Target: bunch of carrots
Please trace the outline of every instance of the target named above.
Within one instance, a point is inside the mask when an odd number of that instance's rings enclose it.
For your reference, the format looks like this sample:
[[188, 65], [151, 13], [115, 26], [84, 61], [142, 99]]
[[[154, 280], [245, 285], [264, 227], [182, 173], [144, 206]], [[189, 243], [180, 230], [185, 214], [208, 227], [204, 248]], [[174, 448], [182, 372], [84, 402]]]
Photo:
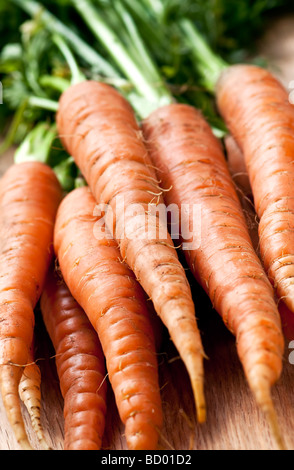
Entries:
[[[136, 27], [136, 18], [124, 1], [118, 2], [115, 14], [110, 20], [88, 0], [70, 2], [116, 64], [116, 78], [112, 84], [90, 77], [78, 66], [74, 53], [76, 37], [73, 32], [69, 40], [57, 19], [33, 1], [14, 1], [46, 24], [69, 67], [72, 80], [50, 81], [50, 88], [59, 88], [58, 101], [31, 93], [27, 98], [28, 106], [53, 112], [56, 133], [67, 155], [62, 163], [50, 165], [49, 150], [53, 144], [50, 139], [40, 161], [38, 148], [40, 133], [30, 134], [16, 154], [15, 163], [2, 178], [0, 185], [0, 211], [1, 223], [0, 246], [1, 267], [0, 282], [0, 384], [4, 406], [18, 442], [25, 449], [31, 449], [21, 412], [21, 399], [27, 407], [41, 445], [48, 450], [41, 424], [40, 372], [34, 354], [34, 311], [38, 305], [56, 353], [56, 366], [64, 402], [65, 433], [64, 450], [101, 450], [107, 410], [107, 385], [111, 385], [129, 450], [155, 450], [159, 447], [163, 418], [158, 363], [162, 325], [166, 328], [188, 373], [195, 402], [195, 412], [199, 423], [204, 423], [211, 404], [205, 400], [205, 354], [190, 285], [174, 239], [156, 208], [176, 206], [181, 220], [179, 239], [189, 269], [236, 340], [236, 348], [252, 393], [266, 417], [278, 448], [284, 449], [285, 445], [271, 397], [271, 389], [281, 376], [284, 347], [284, 335], [281, 317], [291, 325], [294, 308], [293, 293], [293, 225], [291, 165], [294, 146], [294, 109], [280, 83], [266, 69], [251, 65], [231, 66], [214, 54], [191, 22], [184, 18], [177, 27], [208, 93], [215, 97], [220, 115], [231, 136], [223, 147], [219, 132], [195, 106], [173, 95]], [[72, 186], [65, 185], [59, 169], [70, 169]], [[250, 200], [252, 213], [251, 226], [244, 214], [244, 206]], [[245, 174], [238, 191], [235, 178], [240, 166]], [[117, 36], [113, 24], [122, 24], [122, 41]], [[193, 207], [201, 208], [195, 221]], [[126, 47], [135, 39], [131, 51]], [[131, 93], [124, 87], [127, 80]]]

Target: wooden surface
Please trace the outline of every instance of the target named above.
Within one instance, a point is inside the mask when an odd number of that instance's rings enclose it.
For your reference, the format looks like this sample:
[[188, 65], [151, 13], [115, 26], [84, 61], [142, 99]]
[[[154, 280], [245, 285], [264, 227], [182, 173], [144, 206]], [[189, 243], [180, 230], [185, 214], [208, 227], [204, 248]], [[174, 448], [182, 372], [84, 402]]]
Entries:
[[[191, 278], [191, 283], [205, 350], [208, 358], [205, 362], [205, 371], [206, 395], [208, 411], [206, 424], [202, 425], [196, 423], [192, 392], [185, 369], [167, 335], [164, 336], [162, 351], [159, 355], [159, 367], [164, 415], [164, 426], [162, 430], [161, 445], [164, 449], [187, 450], [268, 450], [275, 449], [264, 417], [258, 409], [248, 388], [244, 376], [236, 351], [234, 338], [225, 328], [216, 312], [212, 309], [206, 296]], [[60, 393], [54, 360], [54, 352], [46, 331], [37, 310], [36, 321], [39, 365], [41, 369], [43, 382], [42, 389], [43, 400], [42, 419], [48, 441], [55, 450], [63, 449], [63, 401]], [[294, 17], [288, 17], [277, 22], [263, 41], [260, 48], [269, 59], [273, 69], [287, 87], [294, 78]], [[273, 389], [273, 397], [282, 430], [288, 449], [294, 450], [294, 366], [289, 363], [290, 350], [286, 341], [283, 373], [278, 383]], [[112, 393], [109, 389], [107, 424], [103, 446], [106, 449], [126, 449], [124, 430], [117, 413]], [[0, 450], [16, 450], [18, 449], [0, 400]], [[0, 171], [1, 173], [12, 163], [12, 152], [0, 157]], [[24, 410], [24, 417], [33, 446], [38, 449], [38, 444], [32, 432], [26, 410]]]

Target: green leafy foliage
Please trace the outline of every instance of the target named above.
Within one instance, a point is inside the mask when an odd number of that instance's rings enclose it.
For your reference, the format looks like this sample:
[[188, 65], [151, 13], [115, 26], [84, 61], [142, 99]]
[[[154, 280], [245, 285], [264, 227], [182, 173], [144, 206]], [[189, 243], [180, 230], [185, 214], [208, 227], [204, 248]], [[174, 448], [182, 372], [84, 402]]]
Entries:
[[15, 152], [14, 156], [14, 160], [16, 164], [28, 161], [38, 161], [47, 164], [54, 170], [56, 175], [59, 180], [62, 187], [66, 192], [71, 191], [76, 185], [80, 185], [82, 179], [73, 159], [64, 149], [58, 137], [56, 124], [54, 123], [39, 121], [26, 136]]
[[[272, 16], [285, 11], [294, 11], [293, 0], [146, 0], [94, 0], [101, 7], [107, 3], [109, 9], [113, 3], [121, 2], [131, 12], [146, 46], [149, 50], [162, 75], [171, 88], [175, 97], [180, 101], [191, 103], [201, 109], [211, 124], [217, 128], [220, 133], [225, 132], [225, 128], [222, 122], [218, 117], [214, 102], [207, 92], [209, 88], [198, 71], [195, 63], [197, 59], [193, 56], [193, 49], [188, 44], [180, 26], [181, 22], [187, 18], [203, 36], [212, 50], [212, 55], [204, 58], [205, 67], [211, 60], [211, 66], [208, 71], [210, 76], [218, 75], [218, 68], [228, 63], [241, 62], [249, 60], [265, 66], [263, 59], [258, 57], [255, 50], [257, 40], [264, 32], [269, 25]], [[224, 59], [224, 63], [217, 59], [218, 55]], [[198, 47], [194, 45], [194, 51]]]
[[[161, 71], [165, 78], [173, 83], [184, 83], [191, 78], [191, 67], [189, 57], [189, 51], [184, 44], [182, 34], [178, 26], [180, 21], [185, 18], [191, 20], [204, 37], [215, 52], [231, 63], [244, 61], [256, 54], [257, 39], [259, 39], [270, 24], [272, 17], [284, 11], [294, 11], [293, 0], [140, 0], [121, 0], [132, 14], [138, 26], [143, 39], [160, 67]], [[94, 0], [101, 5], [109, 0]]]
[[[243, 61], [254, 48], [257, 38], [263, 33], [272, 16], [282, 11], [294, 11], [293, 0], [86, 0], [42, 0], [38, 3], [33, 0], [0, 0], [0, 18], [6, 20], [0, 22], [0, 79], [3, 86], [4, 103], [0, 107], [0, 133], [6, 133], [6, 145], [20, 143], [38, 122], [54, 122], [54, 106], [51, 111], [27, 104], [32, 95], [38, 99], [58, 101], [60, 94], [68, 86], [73, 68], [54, 40], [54, 34], [58, 33], [72, 50], [78, 67], [86, 78], [104, 80], [119, 89], [130, 99], [139, 116], [143, 107], [148, 112], [148, 97], [136, 92], [136, 85], [141, 82], [143, 90], [157, 80], [157, 93], [163, 97], [167, 88], [178, 101], [190, 103], [198, 107], [220, 134], [226, 130], [218, 117], [212, 99], [198, 80], [196, 67], [191, 63], [191, 51], [184, 40], [179, 25], [184, 17], [192, 21], [214, 51], [229, 62]], [[96, 9], [98, 21], [96, 31], [100, 31], [99, 25], [105, 25], [113, 31], [115, 38], [113, 44], [105, 44], [110, 36], [106, 36], [104, 43], [93, 34], [94, 16], [91, 29], [80, 11], [88, 4]], [[53, 165], [59, 166], [64, 175], [68, 171], [71, 179], [72, 163], [67, 156], [59, 154]], [[137, 70], [137, 79], [132, 80], [128, 73], [129, 59]], [[122, 46], [123, 55], [116, 55], [115, 46], [115, 41]], [[120, 71], [114, 70], [114, 63]]]
[[[158, 22], [164, 25], [169, 25], [176, 24], [179, 19], [187, 17], [194, 22], [199, 30], [205, 35], [211, 46], [217, 50], [220, 54], [230, 55], [238, 50], [249, 49], [255, 46], [256, 40], [264, 31], [272, 15], [285, 11], [294, 11], [293, 0], [142, 0], [146, 10], [152, 12], [151, 16], [156, 17]], [[136, 0], [123, 0], [135, 9]]]
[[18, 118], [18, 126], [12, 126], [16, 130], [8, 143], [19, 144], [27, 134], [36, 123], [49, 117], [53, 117], [52, 113], [37, 107], [23, 106], [32, 95], [36, 97], [55, 100], [59, 98], [59, 92], [51, 86], [44, 86], [42, 80], [43, 76], [57, 77], [61, 79], [68, 79], [70, 73], [67, 64], [57, 48], [52, 41], [47, 30], [41, 27], [37, 20], [26, 20], [19, 28], [20, 33], [19, 42], [13, 43], [7, 43], [0, 52], [0, 78], [3, 89], [3, 103], [0, 107], [0, 132], [9, 132], [11, 128], [11, 119], [15, 119], [19, 110], [22, 109], [22, 114]]
[[[18, 42], [20, 35], [19, 28], [23, 21], [24, 21], [25, 15], [9, 2], [10, 1], [0, 0], [0, 1], [0, 52], [7, 43], [11, 43]], [[0, 104], [0, 134], [6, 126], [7, 118], [10, 113], [8, 107], [4, 104]], [[1, 71], [0, 73], [0, 80], [2, 84]]]

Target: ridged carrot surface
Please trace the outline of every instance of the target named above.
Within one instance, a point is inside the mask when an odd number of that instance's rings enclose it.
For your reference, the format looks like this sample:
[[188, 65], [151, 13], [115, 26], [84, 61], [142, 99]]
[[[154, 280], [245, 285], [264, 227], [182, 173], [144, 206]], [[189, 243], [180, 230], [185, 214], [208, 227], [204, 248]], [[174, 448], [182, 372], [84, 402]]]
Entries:
[[[158, 205], [163, 203], [162, 190], [146, 148], [135, 115], [128, 102], [113, 88], [105, 84], [89, 81], [73, 85], [61, 96], [57, 118], [58, 131], [65, 148], [72, 155], [85, 178], [97, 202], [111, 207], [113, 215], [113, 224], [109, 225], [119, 245], [122, 258], [126, 261], [145, 291], [153, 302], [156, 311], [165, 325], [188, 371], [194, 393], [198, 417], [201, 422], [205, 420], [205, 403], [203, 387], [203, 347], [195, 316], [195, 308], [189, 284], [170, 235], [159, 231], [162, 227], [161, 220], [153, 209]], [[140, 206], [138, 216], [134, 217], [134, 210]]]
[[19, 395], [29, 414], [31, 421], [32, 427], [43, 450], [51, 450], [51, 448], [46, 441], [45, 435], [41, 420], [41, 409], [42, 405], [41, 386], [41, 382], [42, 378], [40, 369], [34, 357], [34, 339], [33, 341], [28, 359], [28, 362], [23, 371], [19, 384]]
[[67, 195], [60, 206], [57, 217], [55, 231], [55, 248], [63, 277], [73, 296], [82, 307], [98, 334], [106, 360], [108, 376], [113, 389], [120, 417], [125, 426], [127, 444], [130, 450], [153, 450], [157, 448], [163, 418], [158, 377], [158, 367], [154, 335], [145, 294], [129, 267], [123, 262], [116, 242], [99, 229], [100, 216], [94, 216], [95, 200], [88, 188], [79, 188]]
[[62, 196], [62, 191], [54, 172], [44, 164], [36, 162], [29, 162], [11, 166], [2, 178], [0, 185], [0, 365], [0, 379], [2, 398], [10, 422], [14, 430], [18, 442], [26, 449], [31, 447], [27, 439], [21, 412], [18, 389], [19, 382], [25, 365], [29, 360], [29, 355], [33, 337], [34, 323], [34, 309], [40, 296], [53, 251], [53, 234], [56, 212]]
[[[209, 295], [213, 305], [222, 317], [229, 330], [236, 336], [238, 353], [251, 388], [260, 406], [269, 415], [279, 443], [283, 445], [280, 437], [270, 394], [270, 388], [278, 379], [282, 370], [283, 342], [280, 318], [274, 298], [273, 290], [252, 245], [241, 206], [220, 143], [203, 117], [195, 108], [187, 105], [175, 104], [158, 109], [143, 122], [143, 130], [154, 165], [157, 167], [165, 189], [171, 188], [164, 194], [168, 206], [174, 204], [181, 208], [189, 207], [190, 214], [182, 219], [181, 234], [190, 229], [191, 239], [181, 240], [186, 243], [192, 241], [193, 235], [195, 245], [189, 247], [184, 252], [192, 272]], [[192, 211], [194, 206], [198, 207], [195, 218]]]
[[[232, 136], [229, 136], [226, 140], [227, 162], [233, 178], [239, 188], [239, 196], [243, 209], [248, 227], [252, 242], [256, 252], [260, 257], [259, 242], [259, 237], [258, 233], [259, 221], [252, 200], [252, 192], [246, 167], [244, 156], [242, 152]], [[290, 341], [294, 341], [294, 316], [292, 312], [281, 299], [277, 299], [278, 307], [281, 318], [284, 336]]]
[[64, 450], [97, 450], [101, 449], [103, 435], [105, 427], [106, 405], [106, 393], [107, 389], [105, 360], [97, 333], [92, 326], [84, 311], [72, 296], [61, 275], [52, 267], [48, 274], [40, 303], [43, 319], [54, 348], [57, 372], [59, 377], [61, 393], [64, 399]]
[[294, 179], [293, 165], [294, 145], [294, 106], [290, 103], [287, 91], [277, 79], [268, 71], [254, 65], [239, 65], [230, 68], [222, 74], [217, 86], [217, 102], [220, 111], [244, 155], [254, 198], [255, 208], [260, 221], [259, 227], [260, 249], [262, 260], [267, 273], [275, 288], [279, 297], [284, 301], [290, 310], [294, 311]]

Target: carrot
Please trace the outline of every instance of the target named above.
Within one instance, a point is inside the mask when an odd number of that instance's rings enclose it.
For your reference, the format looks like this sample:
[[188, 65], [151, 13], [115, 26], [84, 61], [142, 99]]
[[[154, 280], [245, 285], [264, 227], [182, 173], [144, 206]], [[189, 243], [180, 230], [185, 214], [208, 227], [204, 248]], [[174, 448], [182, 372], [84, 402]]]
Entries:
[[[293, 190], [294, 178], [292, 157], [294, 146], [294, 107], [289, 102], [287, 91], [271, 73], [259, 67], [251, 65], [239, 65], [230, 68], [220, 76], [216, 91], [218, 107], [228, 126], [244, 155], [253, 194], [256, 212], [260, 220], [259, 228], [260, 248], [261, 255], [266, 271], [276, 290], [279, 298], [283, 299], [290, 310], [294, 312], [294, 254], [293, 245], [294, 241]], [[235, 101], [234, 96], [238, 97]]]
[[50, 168], [38, 162], [29, 162], [16, 165], [12, 165], [5, 174], [0, 183], [0, 358], [0, 383], [3, 403], [18, 443], [25, 449], [32, 449], [26, 434], [21, 412], [18, 388], [24, 366], [30, 361], [30, 350], [33, 338], [34, 320], [34, 309], [41, 293], [46, 274], [53, 252], [52, 248], [54, 223], [57, 208], [62, 196], [62, 192], [56, 176]]
[[144, 291], [136, 280], [134, 274], [122, 260], [117, 244], [104, 230], [102, 215], [93, 216], [96, 203], [89, 188], [79, 188], [68, 194], [59, 207], [55, 229], [54, 246], [63, 277], [73, 296], [81, 306], [98, 334], [106, 360], [107, 371], [121, 419], [124, 424], [127, 443], [130, 450], [151, 450], [156, 449], [162, 422], [162, 410], [160, 392], [158, 381], [158, 369], [154, 335]]
[[[239, 191], [239, 196], [243, 209], [254, 248], [260, 257], [259, 246], [259, 241], [258, 230], [259, 222], [253, 203], [251, 202], [252, 198], [252, 193], [248, 175], [243, 154], [232, 136], [228, 136], [225, 140], [229, 168]], [[281, 318], [283, 332], [285, 337], [290, 341], [292, 341], [294, 337], [294, 318], [293, 314], [281, 299], [278, 299], [277, 302], [279, 311]]]
[[56, 367], [60, 382], [61, 393], [64, 399], [64, 423], [65, 431], [64, 450], [97, 450], [101, 449], [103, 435], [105, 427], [106, 405], [106, 395], [107, 387], [105, 379], [106, 373], [104, 355], [97, 335], [85, 313], [72, 296], [61, 276], [53, 267], [49, 271], [41, 299], [40, 304], [44, 322], [56, 353]]
[[[237, 193], [226, 163], [222, 147], [199, 111], [189, 105], [173, 104], [154, 111], [143, 123], [143, 131], [154, 165], [158, 168], [164, 188], [171, 189], [165, 193], [166, 205], [176, 204], [180, 208], [190, 207], [191, 211], [186, 217], [181, 218], [182, 243], [189, 243], [184, 250], [189, 265], [196, 278], [208, 294], [214, 307], [218, 311], [229, 330], [236, 336], [238, 353], [251, 389], [258, 403], [268, 417], [276, 439], [280, 447], [284, 447], [270, 393], [270, 389], [280, 376], [284, 344], [279, 315], [271, 285], [253, 248]], [[192, 210], [194, 206], [199, 207], [195, 221]], [[197, 234], [201, 223], [201, 237]], [[192, 234], [187, 238], [183, 233], [188, 232]]]
[[229, 130], [244, 156], [257, 214], [260, 221], [259, 226], [260, 249], [261, 257], [265, 270], [276, 291], [278, 297], [284, 301], [290, 311], [294, 312], [294, 254], [293, 250], [294, 234], [293, 197], [292, 192], [293, 182], [292, 157], [294, 145], [294, 107], [290, 102], [287, 90], [271, 72], [255, 65], [246, 64], [230, 65], [213, 52], [191, 21], [185, 19], [181, 25], [193, 58], [193, 62], [201, 75], [206, 89], [215, 95], [218, 108]]
[[44, 434], [44, 432], [41, 421], [41, 373], [34, 357], [34, 340], [31, 347], [27, 365], [25, 366], [19, 385], [19, 394], [20, 398], [26, 407], [30, 416], [33, 429], [38, 439], [41, 446], [44, 450], [51, 450], [51, 447], [47, 443]]
[[[57, 124], [60, 137], [67, 151], [72, 155], [86, 180], [97, 202], [110, 208], [113, 215], [113, 224], [107, 222], [108, 227], [119, 244], [121, 255], [135, 275], [154, 305], [156, 311], [166, 327], [188, 371], [195, 399], [198, 419], [202, 423], [205, 419], [205, 412], [203, 359], [204, 355], [200, 334], [195, 315], [195, 308], [190, 288], [184, 269], [179, 260], [174, 244], [167, 230], [162, 230], [162, 223], [156, 212], [152, 210], [158, 205], [164, 205], [162, 193], [156, 174], [142, 138], [140, 129], [131, 106], [115, 89], [105, 84], [89, 81], [72, 86], [61, 95], [57, 117]], [[135, 210], [139, 210], [139, 214], [134, 216]]]

